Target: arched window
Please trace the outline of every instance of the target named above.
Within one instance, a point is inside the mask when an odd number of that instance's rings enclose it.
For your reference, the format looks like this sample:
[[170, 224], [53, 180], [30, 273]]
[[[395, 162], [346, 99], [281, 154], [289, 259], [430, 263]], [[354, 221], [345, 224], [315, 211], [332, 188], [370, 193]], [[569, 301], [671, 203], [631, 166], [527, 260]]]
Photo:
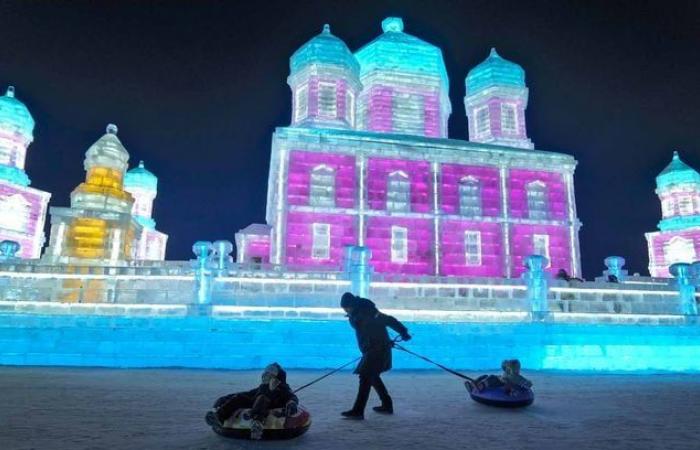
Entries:
[[479, 180], [471, 175], [460, 179], [459, 190], [459, 197], [460, 215], [471, 217], [482, 216], [481, 184]]
[[687, 239], [680, 236], [675, 236], [668, 241], [664, 247], [664, 257], [667, 264], [671, 264], [679, 262], [691, 263], [696, 260], [696, 253], [692, 239]]
[[294, 121], [297, 122], [304, 120], [308, 114], [308, 86], [309, 85], [305, 84], [298, 87], [295, 93], [294, 98]]
[[330, 259], [330, 224], [312, 223], [312, 259]]
[[21, 194], [16, 194], [0, 198], [0, 227], [12, 231], [25, 232], [29, 222], [31, 205]]
[[488, 105], [474, 109], [474, 113], [475, 123], [474, 128], [475, 136], [476, 138], [483, 137], [488, 135], [490, 131], [490, 114], [489, 110]]
[[319, 165], [312, 169], [310, 177], [310, 195], [309, 202], [311, 206], [320, 206], [335, 207], [335, 171], [331, 167], [324, 165]]
[[535, 234], [532, 236], [533, 240], [533, 254], [543, 256], [547, 259], [547, 267], [551, 266], [550, 252], [550, 248], [549, 235]]
[[391, 263], [406, 263], [408, 259], [408, 250], [407, 227], [391, 226]]
[[346, 119], [351, 127], [355, 128], [355, 95], [349, 88], [346, 92], [346, 106], [345, 104], [346, 112]]
[[402, 171], [396, 171], [389, 174], [387, 190], [387, 209], [392, 212], [410, 212], [410, 181], [408, 175]]
[[515, 104], [509, 103], [502, 103], [501, 106], [501, 128], [504, 133], [512, 135], [517, 134], [518, 130], [517, 115], [517, 108]]
[[528, 212], [528, 217], [531, 219], [548, 219], [549, 215], [549, 209], [546, 185], [540, 181], [534, 181], [526, 185], [526, 189]]
[[466, 230], [464, 236], [465, 255], [466, 265], [469, 266], [480, 266], [482, 262], [481, 235], [481, 231], [476, 231]]
[[324, 118], [335, 119], [337, 116], [337, 89], [335, 83], [327, 82], [318, 82], [318, 116]]

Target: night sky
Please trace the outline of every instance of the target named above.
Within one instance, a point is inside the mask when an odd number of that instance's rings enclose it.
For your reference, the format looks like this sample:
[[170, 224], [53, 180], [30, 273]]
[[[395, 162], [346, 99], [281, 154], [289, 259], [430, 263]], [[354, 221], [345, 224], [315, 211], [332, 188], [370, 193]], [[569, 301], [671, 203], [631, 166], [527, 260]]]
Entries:
[[380, 21], [389, 14], [403, 17], [406, 31], [442, 48], [448, 71], [453, 112], [450, 121], [450, 137], [464, 139], [468, 135], [463, 103], [464, 79], [468, 70], [486, 58], [491, 47], [525, 69], [530, 98], [526, 117], [529, 135], [538, 149], [571, 153], [579, 162], [575, 178], [584, 274], [589, 278], [601, 274], [603, 257], [614, 254], [626, 257], [629, 271], [647, 273], [648, 256], [643, 232], [655, 230], [661, 212], [653, 178], [666, 166], [676, 148], [686, 162], [700, 169], [700, 1], [540, 1], [320, 1], [65, 1], [6, 1], [0, 1], [0, 88], [12, 83], [37, 122], [34, 142], [29, 149], [26, 168], [34, 187], [53, 193], [50, 206], [68, 206], [70, 192], [84, 179], [83, 160], [86, 149], [104, 133], [106, 123], [114, 122], [135, 166], [141, 158], [160, 179], [155, 208], [156, 227], [170, 235], [167, 259], [190, 259], [194, 240], [234, 239], [235, 232], [253, 222], [264, 222], [271, 135], [275, 127], [290, 123], [290, 93], [286, 81], [289, 56], [326, 24], [354, 51], [381, 33]]

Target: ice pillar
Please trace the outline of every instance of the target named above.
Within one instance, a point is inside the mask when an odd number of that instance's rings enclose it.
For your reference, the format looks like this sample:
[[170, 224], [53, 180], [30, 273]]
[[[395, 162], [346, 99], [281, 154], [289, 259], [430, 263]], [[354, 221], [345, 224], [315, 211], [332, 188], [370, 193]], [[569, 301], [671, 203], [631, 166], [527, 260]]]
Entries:
[[676, 286], [679, 292], [681, 313], [685, 315], [697, 315], [698, 313], [697, 305], [695, 295], [696, 290], [691, 277], [691, 265], [687, 263], [675, 263], [668, 268], [670, 272], [675, 278]]
[[207, 241], [196, 241], [192, 248], [193, 252], [197, 259], [192, 261], [195, 271], [195, 293], [196, 305], [201, 306], [211, 304], [213, 274], [210, 265], [212, 253], [212, 243]]
[[218, 276], [222, 276], [226, 274], [233, 260], [233, 259], [230, 255], [233, 250], [233, 245], [230, 241], [224, 240], [219, 240], [212, 243], [213, 252], [212, 256], [216, 271]]
[[545, 270], [548, 262], [546, 257], [539, 255], [530, 255], [525, 258], [525, 265], [527, 270], [522, 276], [527, 288], [527, 297], [530, 303], [530, 308], [533, 319], [541, 320], [548, 312], [548, 285], [547, 274]]
[[20, 245], [18, 242], [11, 240], [3, 240], [0, 244], [0, 260], [5, 261], [17, 258], [17, 254], [20, 249]]
[[344, 248], [346, 253], [345, 266], [345, 270], [347, 275], [351, 282], [351, 292], [355, 295], [366, 298], [368, 297], [372, 271], [369, 261], [371, 256], [371, 252], [367, 247], [355, 246], [348, 246]]
[[626, 277], [628, 273], [627, 270], [623, 270], [625, 263], [625, 259], [621, 257], [617, 256], [610, 256], [604, 259], [604, 263], [607, 268], [607, 270], [603, 272], [603, 275], [607, 277], [608, 281], [612, 281], [623, 282]]

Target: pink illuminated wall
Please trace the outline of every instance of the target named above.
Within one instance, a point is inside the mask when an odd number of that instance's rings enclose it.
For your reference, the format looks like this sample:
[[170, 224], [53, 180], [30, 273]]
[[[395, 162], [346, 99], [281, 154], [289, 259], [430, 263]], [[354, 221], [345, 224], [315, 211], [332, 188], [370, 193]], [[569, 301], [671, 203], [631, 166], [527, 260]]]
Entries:
[[[289, 212], [287, 216], [286, 229], [286, 264], [293, 266], [315, 267], [320, 266], [339, 267], [342, 263], [344, 255], [344, 246], [357, 244], [356, 234], [355, 217], [351, 215], [297, 212]], [[313, 223], [330, 224], [330, 257], [326, 259], [316, 259], [312, 257], [313, 237]]]
[[4, 214], [0, 219], [0, 240], [10, 240], [18, 242], [20, 245], [19, 258], [39, 258], [44, 240], [44, 224], [47, 206], [50, 197], [49, 193], [31, 188], [5, 182], [0, 182], [0, 209]]
[[[486, 102], [489, 112], [490, 134], [495, 138], [518, 139], [527, 139], [526, 127], [524, 109], [524, 103], [522, 100], [508, 99], [494, 97]], [[515, 104], [517, 112], [517, 132], [513, 133], [503, 132], [501, 124], [502, 115], [501, 114], [501, 106], [503, 103], [508, 104]], [[476, 137], [470, 140], [478, 141], [476, 130], [476, 120], [469, 120], [470, 133], [470, 137]]]
[[482, 216], [496, 217], [501, 215], [500, 177], [498, 168], [479, 166], [471, 166], [455, 164], [441, 164], [441, 174], [440, 195], [442, 211], [447, 214], [460, 214], [460, 202], [459, 189], [460, 181], [465, 177], [475, 177], [479, 182], [481, 187], [482, 201]]
[[[373, 216], [367, 218], [366, 238], [365, 242], [372, 252], [371, 263], [377, 273], [396, 273], [434, 275], [434, 248], [433, 244], [434, 240], [433, 222], [429, 219], [386, 217], [377, 217]], [[407, 228], [408, 236], [408, 263], [392, 263], [391, 258], [391, 226], [397, 226]]]
[[[503, 248], [502, 229], [501, 225], [497, 223], [488, 223], [463, 220], [445, 220], [441, 222], [440, 233], [441, 246], [440, 265], [440, 274], [450, 276], [504, 277], [506, 273]], [[465, 253], [465, 234], [467, 230], [480, 232], [481, 244], [481, 264], [477, 266], [471, 266], [467, 265]]]
[[388, 87], [374, 86], [368, 93], [366, 112], [365, 124], [367, 130], [380, 132], [391, 132], [393, 128], [393, 89]]
[[369, 208], [375, 210], [387, 210], [387, 192], [389, 175], [396, 171], [402, 171], [408, 175], [410, 183], [411, 212], [418, 212], [427, 213], [431, 212], [431, 182], [430, 165], [427, 161], [422, 161], [376, 158], [369, 158], [367, 164], [367, 200]]
[[270, 241], [269, 236], [255, 236], [251, 235], [246, 237], [246, 246], [245, 253], [246, 257], [244, 262], [251, 262], [258, 261], [265, 264], [270, 262]]
[[548, 269], [549, 273], [555, 273], [560, 269], [564, 269], [569, 273], [573, 273], [569, 228], [561, 225], [545, 225], [513, 224], [510, 229], [511, 231], [511, 252], [513, 271], [513, 276], [518, 276], [524, 272], [524, 258], [529, 255], [534, 254], [533, 235], [545, 235], [549, 236], [549, 253], [550, 265]]
[[292, 151], [290, 155], [287, 191], [287, 197], [289, 205], [309, 205], [311, 170], [320, 165], [325, 165], [333, 169], [335, 174], [335, 185], [336, 207], [347, 208], [353, 208], [356, 202], [355, 159], [352, 155], [332, 154], [298, 151]]
[[519, 218], [528, 218], [528, 207], [526, 187], [530, 183], [536, 181], [540, 181], [545, 184], [547, 193], [550, 220], [567, 220], [568, 216], [566, 185], [561, 174], [547, 171], [541, 171], [517, 169], [510, 169], [507, 182], [509, 209], [509, 213], [512, 217]]
[[[657, 277], [671, 277], [668, 269], [671, 264], [679, 262], [691, 263], [700, 259], [700, 228], [697, 228], [688, 230], [648, 233], [647, 237], [649, 245], [650, 257], [651, 261], [650, 268], [651, 275]], [[684, 257], [674, 252], [668, 252], [667, 249], [673, 238], [680, 238], [688, 243], [692, 243], [692, 250], [688, 247], [682, 254]], [[676, 256], [677, 261], [668, 257], [671, 255]]]

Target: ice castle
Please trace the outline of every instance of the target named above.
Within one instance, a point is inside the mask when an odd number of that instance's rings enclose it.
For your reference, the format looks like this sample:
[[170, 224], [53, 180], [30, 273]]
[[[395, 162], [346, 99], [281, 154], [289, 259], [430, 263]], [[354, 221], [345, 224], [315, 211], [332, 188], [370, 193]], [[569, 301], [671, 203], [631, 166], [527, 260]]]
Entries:
[[[250, 225], [235, 234], [236, 256], [231, 241], [197, 241], [192, 246], [194, 257], [188, 261], [164, 261], [167, 236], [156, 230], [152, 210], [159, 180], [142, 163], [127, 172], [129, 156], [113, 124], [85, 153], [86, 179], [71, 194], [70, 207], [52, 208], [50, 245], [39, 259], [48, 194], [28, 188], [23, 166], [34, 123], [26, 108], [14, 98], [12, 89], [0, 101], [0, 238], [0, 364], [154, 367], [258, 368], [273, 360], [292, 368], [335, 368], [357, 356], [354, 337], [337, 302], [346, 290], [371, 298], [385, 311], [405, 322], [413, 332], [412, 349], [452, 367], [479, 370], [496, 368], [501, 360], [517, 356], [528, 369], [700, 372], [700, 328], [697, 317], [700, 280], [700, 175], [677, 157], [656, 179], [663, 212], [660, 231], [648, 234], [651, 278], [627, 274], [622, 256], [606, 257], [602, 275], [591, 282], [552, 276], [562, 269], [576, 278], [581, 272], [573, 176], [577, 161], [570, 155], [536, 149], [527, 134], [525, 114], [529, 97], [523, 68], [492, 49], [487, 58], [466, 74], [464, 100], [470, 140], [448, 139], [447, 123], [451, 112], [448, 77], [440, 49], [404, 31], [401, 18], [384, 19], [380, 36], [353, 53], [327, 26], [291, 56], [288, 81], [292, 96], [291, 125], [273, 133], [265, 223]], [[421, 361], [402, 355], [396, 357], [397, 368], [427, 368]]]
[[464, 101], [469, 123], [469, 141], [448, 139], [447, 122], [451, 112], [448, 77], [440, 49], [405, 32], [401, 18], [386, 18], [382, 23], [383, 34], [354, 53], [327, 26], [291, 56], [288, 83], [291, 89], [293, 109], [290, 127], [278, 128], [273, 134], [266, 225], [256, 224], [237, 233], [238, 261], [281, 264], [295, 270], [340, 266], [347, 245], [360, 245], [371, 251], [371, 263], [376, 273], [452, 276], [517, 277], [523, 272], [525, 256], [537, 254], [547, 257], [549, 272], [561, 269], [580, 277], [579, 222], [576, 214], [573, 178], [576, 162], [570, 155], [536, 150], [527, 136], [525, 113], [529, 96], [522, 67], [501, 57], [495, 49], [466, 76]]

